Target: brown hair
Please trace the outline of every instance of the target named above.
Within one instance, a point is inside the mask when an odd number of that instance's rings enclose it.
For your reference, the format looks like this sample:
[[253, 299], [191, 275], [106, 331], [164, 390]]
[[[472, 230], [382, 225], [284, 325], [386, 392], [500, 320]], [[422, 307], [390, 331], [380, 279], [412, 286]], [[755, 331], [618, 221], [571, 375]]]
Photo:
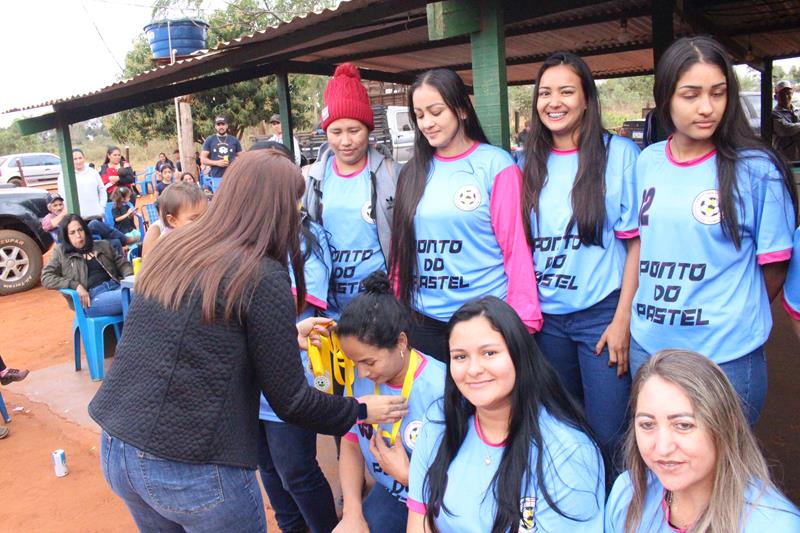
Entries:
[[164, 237], [165, 243], [152, 251], [138, 276], [136, 290], [142, 297], [154, 299], [167, 309], [177, 310], [186, 298], [199, 290], [202, 300], [203, 319], [211, 323], [215, 318], [215, 300], [224, 286], [224, 321], [245, 311], [261, 274], [261, 260], [268, 256], [286, 267], [290, 256], [297, 287], [297, 302], [304, 302], [305, 292], [302, 259], [299, 249], [299, 233], [300, 215], [296, 205], [298, 188], [303, 181], [298, 167], [283, 157], [262, 151], [241, 153], [226, 171], [224, 179], [207, 212], [197, 222], [178, 229]]
[[[752, 482], [763, 491], [773, 487], [766, 462], [744, 415], [739, 398], [722, 370], [707, 357], [691, 351], [672, 349], [655, 353], [638, 372], [633, 381], [630, 399], [631, 421], [635, 416], [637, 399], [645, 383], [651, 378], [656, 376], [679, 387], [687, 396], [692, 404], [697, 422], [711, 433], [717, 453], [712, 494], [708, 506], [697, 519], [691, 529], [692, 533], [718, 532], [739, 531], [746, 516], [744, 512], [746, 489]], [[639, 530], [645, 503], [649, 471], [636, 445], [635, 422], [631, 422], [624, 444], [624, 453], [632, 484], [632, 499], [628, 509], [625, 524], [625, 533], [633, 533]]]
[[167, 215], [177, 216], [180, 209], [186, 206], [193, 206], [208, 201], [204, 193], [195, 185], [182, 182], [176, 182], [166, 187], [157, 200], [159, 217], [164, 224], [167, 225], [166, 218]]

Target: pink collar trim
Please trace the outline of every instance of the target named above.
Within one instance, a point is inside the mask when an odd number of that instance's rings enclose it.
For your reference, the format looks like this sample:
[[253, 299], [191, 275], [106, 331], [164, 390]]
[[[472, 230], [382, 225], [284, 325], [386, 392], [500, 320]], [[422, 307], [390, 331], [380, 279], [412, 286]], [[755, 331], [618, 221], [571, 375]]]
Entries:
[[555, 155], [569, 155], [577, 153], [579, 151], [578, 148], [568, 149], [558, 149], [554, 147], [552, 148], [551, 149], [551, 153]]
[[339, 177], [344, 178], [352, 178], [360, 174], [366, 168], [369, 158], [365, 157], [363, 166], [357, 170], [347, 174], [344, 174], [339, 171], [336, 159], [334, 156], [333, 163], [333, 170], [335, 174]]
[[437, 160], [445, 162], [453, 161], [464, 158], [471, 154], [471, 153], [475, 151], [480, 144], [478, 141], [475, 141], [473, 145], [464, 152], [460, 154], [453, 156], [447, 157], [449, 156], [442, 156], [435, 153], [434, 156]]
[[665, 521], [666, 525], [670, 528], [670, 530], [676, 533], [687, 533], [691, 527], [691, 524], [685, 528], [677, 528], [673, 526], [670, 522], [670, 511], [669, 507], [667, 503], [667, 491], [668, 490], [664, 489], [662, 498], [661, 502], [661, 506], [665, 517]]
[[[418, 355], [421, 359], [421, 361], [415, 372], [414, 377], [415, 381], [421, 374], [423, 370], [427, 363], [427, 357], [420, 352], [415, 350]], [[387, 386], [392, 389], [401, 390], [403, 385], [393, 385], [389, 383], [386, 383]]]
[[500, 448], [505, 446], [506, 442], [505, 440], [499, 443], [494, 443], [487, 440], [484, 436], [480, 428], [480, 425], [478, 419], [477, 414], [473, 415], [474, 426], [477, 434], [480, 440], [486, 444], [492, 447]]
[[675, 160], [670, 148], [670, 143], [672, 139], [671, 135], [667, 140], [665, 149], [667, 158], [673, 164], [680, 167], [689, 167], [693, 166], [698, 165], [709, 159], [714, 156], [717, 152], [716, 147], [709, 152], [697, 158], [688, 161], [680, 162]]

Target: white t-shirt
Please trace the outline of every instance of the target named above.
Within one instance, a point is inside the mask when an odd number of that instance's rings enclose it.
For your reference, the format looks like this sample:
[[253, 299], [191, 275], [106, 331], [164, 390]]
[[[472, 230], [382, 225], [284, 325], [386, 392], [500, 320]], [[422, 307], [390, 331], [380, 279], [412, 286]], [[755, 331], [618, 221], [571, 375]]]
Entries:
[[[293, 137], [293, 150], [295, 163], [299, 166], [301, 163], [301, 153], [298, 141], [296, 137]], [[274, 135], [267, 140], [277, 142], [283, 144], [283, 135]]]
[[[96, 217], [103, 217], [105, 213], [105, 209], [108, 199], [107, 193], [101, 178], [97, 171], [87, 165], [82, 171], [75, 171], [79, 208], [79, 213], [83, 218]], [[64, 198], [67, 209], [72, 212], [69, 204], [69, 200], [65, 192], [63, 173], [59, 175], [57, 183], [59, 194]]]

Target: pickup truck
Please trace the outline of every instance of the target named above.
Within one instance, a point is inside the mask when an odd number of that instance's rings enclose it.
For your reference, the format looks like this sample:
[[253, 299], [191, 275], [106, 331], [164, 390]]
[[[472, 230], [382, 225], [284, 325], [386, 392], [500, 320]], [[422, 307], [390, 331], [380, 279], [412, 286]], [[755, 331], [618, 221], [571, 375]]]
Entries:
[[49, 250], [53, 243], [51, 235], [43, 230], [40, 221], [47, 213], [47, 192], [40, 189], [15, 186], [11, 184], [0, 184], [0, 297], [30, 289], [39, 283], [43, 264], [43, 255]]

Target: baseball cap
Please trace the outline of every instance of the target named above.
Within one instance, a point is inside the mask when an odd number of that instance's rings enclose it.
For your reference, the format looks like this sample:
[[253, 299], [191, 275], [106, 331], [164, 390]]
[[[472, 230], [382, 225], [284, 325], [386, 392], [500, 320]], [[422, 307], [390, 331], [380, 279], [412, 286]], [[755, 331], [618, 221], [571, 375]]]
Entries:
[[775, 90], [774, 88], [775, 93], [777, 93], [785, 89], [793, 89], [792, 83], [790, 81], [786, 80], [780, 80], [775, 86]]
[[215, 124], [223, 123], [227, 124], [227, 120], [225, 116], [220, 115], [215, 117]]
[[279, 123], [281, 122], [280, 115], [278, 114], [273, 114], [270, 118], [269, 122], [272, 123]]
[[55, 202], [56, 201], [63, 201], [63, 198], [57, 193], [49, 193], [47, 197], [47, 204], [49, 205]]

